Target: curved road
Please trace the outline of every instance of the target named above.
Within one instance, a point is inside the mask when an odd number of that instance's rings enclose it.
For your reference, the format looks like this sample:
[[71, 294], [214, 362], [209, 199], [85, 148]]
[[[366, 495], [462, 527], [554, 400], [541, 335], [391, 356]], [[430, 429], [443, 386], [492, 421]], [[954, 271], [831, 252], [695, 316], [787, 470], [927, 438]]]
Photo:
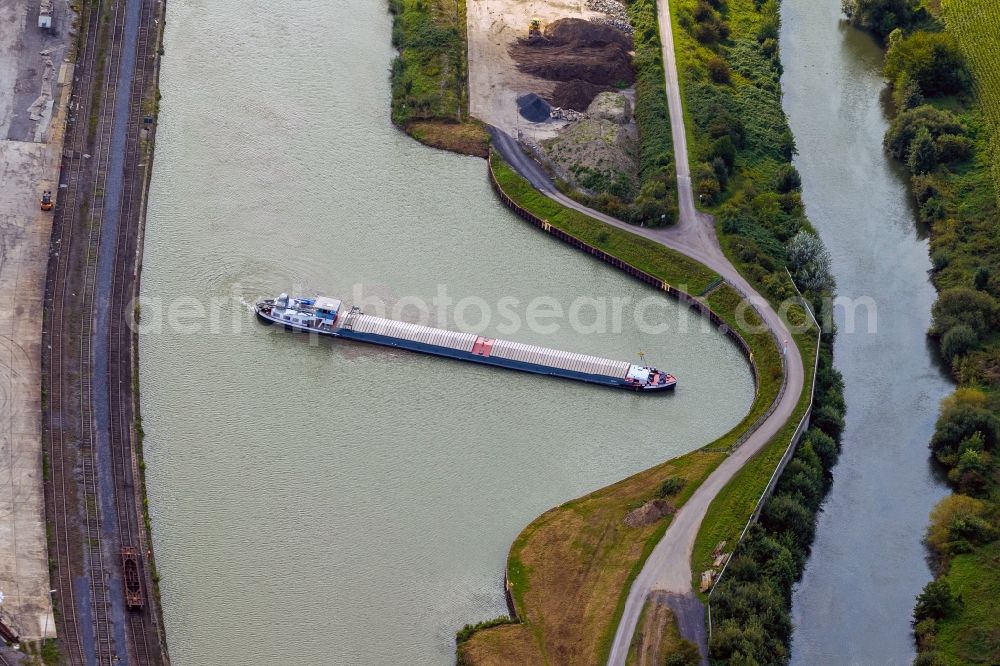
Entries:
[[544, 194], [564, 205], [614, 226], [653, 240], [699, 261], [715, 271], [739, 291], [754, 305], [777, 340], [789, 342], [785, 356], [785, 390], [773, 412], [744, 443], [716, 468], [677, 513], [661, 540], [654, 548], [631, 587], [608, 659], [609, 666], [624, 666], [629, 647], [642, 609], [650, 592], [656, 590], [668, 592], [683, 636], [700, 644], [704, 658], [706, 652], [703, 609], [691, 587], [692, 573], [690, 564], [695, 540], [710, 503], [738, 470], [772, 438], [789, 421], [805, 385], [802, 357], [785, 323], [724, 256], [717, 238], [712, 217], [696, 211], [692, 191], [683, 114], [679, 89], [668, 0], [658, 0], [659, 27], [662, 42], [666, 85], [677, 173], [680, 216], [677, 224], [668, 228], [655, 229], [639, 228], [585, 206], [559, 192], [539, 165], [525, 155], [513, 138], [492, 127], [493, 145], [514, 168]]

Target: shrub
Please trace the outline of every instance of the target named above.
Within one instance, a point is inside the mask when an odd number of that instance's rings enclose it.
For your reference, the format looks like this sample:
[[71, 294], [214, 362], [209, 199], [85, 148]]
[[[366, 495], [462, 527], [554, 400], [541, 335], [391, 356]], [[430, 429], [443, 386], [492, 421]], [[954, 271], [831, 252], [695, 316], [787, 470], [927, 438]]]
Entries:
[[836, 440], [840, 439], [844, 426], [844, 421], [842, 413], [829, 405], [824, 405], [813, 412], [812, 419], [812, 424], [817, 428]]
[[988, 290], [991, 273], [989, 269], [985, 267], [978, 267], [974, 276], [974, 288], [980, 291]]
[[719, 84], [728, 84], [731, 80], [731, 73], [728, 63], [723, 59], [717, 56], [712, 56], [707, 63], [707, 67], [712, 81]]
[[996, 323], [1000, 309], [995, 299], [987, 293], [964, 287], [956, 287], [942, 291], [932, 307], [932, 334], [942, 336], [957, 325], [964, 324], [971, 328], [979, 338], [985, 337]]
[[661, 498], [674, 495], [675, 495], [681, 491], [687, 483], [682, 477], [667, 477], [661, 484], [656, 494]]
[[920, 129], [925, 127], [934, 139], [944, 134], [963, 135], [966, 131], [956, 116], [948, 111], [940, 110], [928, 105], [923, 105], [899, 114], [892, 122], [883, 143], [895, 159], [904, 160], [908, 157], [911, 143]]
[[942, 354], [949, 364], [954, 364], [957, 357], [964, 356], [974, 349], [978, 345], [979, 339], [976, 333], [972, 328], [965, 324], [958, 324], [949, 330], [941, 339], [940, 345]]
[[908, 81], [915, 82], [924, 96], [938, 96], [955, 94], [969, 89], [971, 81], [963, 55], [951, 33], [918, 31], [907, 37], [892, 42], [886, 56], [885, 74], [891, 81], [899, 83], [904, 81], [901, 77], [905, 74]]
[[776, 188], [778, 192], [787, 193], [801, 189], [801, 176], [795, 167], [790, 164], [784, 164], [779, 168], [778, 172]]
[[886, 36], [895, 29], [901, 27], [907, 27], [916, 21], [921, 14], [917, 0], [842, 0], [842, 9], [847, 16], [851, 23], [863, 29], [871, 31], [881, 36]]
[[1000, 420], [991, 412], [983, 408], [961, 404], [944, 409], [937, 421], [934, 434], [931, 439], [930, 446], [938, 460], [946, 465], [953, 466], [957, 463], [960, 444], [978, 432], [982, 436], [984, 450], [995, 451], [1000, 432]]
[[947, 581], [942, 579], [929, 582], [917, 598], [917, 602], [914, 612], [914, 618], [917, 622], [927, 619], [942, 619], [948, 617], [960, 607], [960, 602], [953, 594]]
[[979, 517], [985, 512], [985, 504], [981, 501], [962, 494], [947, 495], [935, 505], [930, 514], [930, 523], [927, 529], [926, 542], [929, 548], [939, 556], [947, 556], [951, 527], [956, 519], [965, 516]]
[[963, 162], [971, 157], [973, 144], [971, 140], [963, 136], [951, 134], [943, 134], [935, 141], [939, 159], [943, 163]]
[[937, 144], [926, 127], [920, 127], [908, 149], [907, 166], [912, 174], [925, 174], [933, 170], [937, 165], [939, 157]]
[[822, 242], [816, 234], [806, 231], [799, 231], [788, 244], [787, 255], [790, 268], [796, 283], [802, 290], [820, 293], [832, 289], [833, 281], [830, 256]]

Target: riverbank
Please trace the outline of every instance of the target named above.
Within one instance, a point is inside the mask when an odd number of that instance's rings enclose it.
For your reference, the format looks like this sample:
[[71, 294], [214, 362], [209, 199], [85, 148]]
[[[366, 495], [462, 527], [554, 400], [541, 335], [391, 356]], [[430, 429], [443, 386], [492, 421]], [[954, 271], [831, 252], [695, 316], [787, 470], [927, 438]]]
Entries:
[[[822, 319], [825, 314], [822, 307], [833, 288], [828, 255], [807, 219], [801, 198], [801, 179], [790, 162], [795, 145], [781, 105], [778, 3], [736, 0], [717, 6], [692, 0], [671, 2], [671, 19], [690, 153], [692, 182], [700, 205], [715, 214], [723, 250], [755, 287], [776, 302], [795, 296], [795, 288], [783, 274], [787, 267]], [[787, 659], [790, 631], [791, 583], [801, 575], [817, 511], [829, 485], [829, 470], [836, 460], [844, 410], [839, 376], [832, 366], [832, 333], [822, 336], [815, 400], [807, 390], [786, 427], [732, 479], [713, 501], [700, 528], [692, 556], [693, 583], [704, 589], [724, 574], [710, 596], [712, 639], [710, 649], [714, 659], [755, 658], [762, 664]], [[792, 566], [780, 573], [758, 558], [762, 542], [776, 551], [770, 554]], [[744, 640], [765, 615], [770, 618], [762, 642]], [[741, 541], [744, 528], [760, 514], [761, 522]], [[726, 565], [729, 558], [741, 564], [729, 570]], [[804, 483], [806, 488], [794, 488], [792, 478]], [[807, 431], [810, 410], [815, 427]], [[805, 442], [796, 448], [800, 435]]]
[[[1000, 50], [1000, 8], [990, 1], [925, 3], [922, 16], [879, 27], [881, 33], [889, 32], [886, 68], [897, 112], [885, 137], [885, 147], [909, 172], [911, 190], [919, 206], [918, 219], [931, 233], [932, 282], [940, 294], [932, 309], [930, 334], [960, 388], [943, 402], [930, 447], [956, 494], [943, 499], [932, 512], [927, 538], [937, 578], [920, 593], [913, 615], [920, 664], [995, 663], [1000, 657], [995, 573], [1000, 552], [999, 492], [997, 454], [1000, 450], [1000, 262], [1000, 247], [996, 242], [996, 225], [1000, 215], [1000, 88], [994, 57]], [[868, 17], [858, 12], [851, 18], [864, 26]]]
[[[516, 539], [508, 557], [507, 576], [511, 602], [522, 625], [481, 630], [458, 646], [459, 663], [476, 664], [505, 663], [508, 654], [533, 655], [529, 663], [540, 663], [555, 656], [592, 664], [605, 661], [633, 579], [670, 524], [670, 516], [682, 505], [769, 408], [782, 387], [782, 362], [773, 338], [752, 310], [741, 319], [741, 298], [731, 287], [709, 281], [706, 304], [749, 345], [759, 370], [760, 386], [750, 412], [736, 428], [701, 450], [653, 468], [624, 481], [553, 509], [532, 522]], [[615, 255], [660, 277], [691, 283], [695, 271], [683, 269], [683, 262], [699, 266], [665, 247], [641, 239], [559, 205], [536, 190], [496, 158], [491, 164], [502, 192], [546, 222], [577, 235], [585, 235], [601, 245], [615, 248]], [[654, 512], [651, 520], [630, 527], [625, 516], [659, 501], [670, 504], [665, 512]], [[803, 352], [812, 356], [807, 333], [796, 339]], [[614, 607], [605, 602], [609, 597], [620, 599]], [[664, 276], [663, 266], [673, 270]], [[629, 244], [620, 241], [631, 236]]]
[[[699, 451], [663, 464], [543, 514], [524, 529], [512, 545], [507, 563], [508, 591], [520, 626], [481, 630], [458, 646], [458, 662], [471, 665], [509, 663], [509, 654], [532, 655], [525, 663], [542, 663], [555, 657], [583, 663], [598, 663], [605, 660], [625, 595], [640, 565], [669, 525], [669, 516], [686, 501], [705, 477], [726, 457], [725, 452], [777, 395], [774, 364], [780, 378], [780, 363], [772, 342], [766, 334], [749, 343], [766, 369], [751, 410], [738, 427], [710, 447], [716, 451]], [[566, 231], [612, 250], [620, 259], [638, 265], [663, 280], [708, 287], [715, 275], [681, 255], [565, 208], [539, 193], [496, 157], [491, 164], [499, 189], [523, 208]], [[632, 528], [622, 521], [628, 513], [658, 499], [669, 502], [669, 510]], [[677, 479], [677, 486], [660, 498], [659, 489], [669, 479]], [[731, 310], [721, 316], [735, 325], [735, 313]], [[607, 598], [619, 598], [617, 608], [606, 603]]]
[[389, 10], [393, 17], [392, 42], [398, 53], [391, 66], [392, 121], [416, 140], [430, 146], [463, 154], [487, 157], [488, 136], [483, 125], [469, 116], [467, 72], [466, 0], [389, 0]]

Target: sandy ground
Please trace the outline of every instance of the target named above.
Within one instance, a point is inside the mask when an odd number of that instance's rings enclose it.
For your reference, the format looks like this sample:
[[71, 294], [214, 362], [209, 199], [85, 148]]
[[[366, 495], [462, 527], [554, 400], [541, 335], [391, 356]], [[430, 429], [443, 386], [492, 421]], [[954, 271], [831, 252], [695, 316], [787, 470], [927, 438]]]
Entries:
[[62, 62], [69, 34], [51, 35], [36, 29], [37, 1], [4, 0], [0, 8], [0, 500], [0, 618], [27, 640], [56, 634], [51, 612], [42, 479], [41, 428], [41, 316], [53, 213], [40, 211], [38, 203], [42, 190], [57, 190], [67, 90], [59, 81], [71, 79], [72, 68]]
[[529, 92], [549, 94], [555, 83], [519, 72], [507, 49], [518, 37], [526, 37], [531, 17], [541, 18], [543, 26], [561, 18], [596, 18], [604, 15], [587, 9], [585, 0], [468, 0], [467, 7], [470, 114], [516, 137], [538, 141], [555, 135], [566, 123], [562, 121], [532, 123], [519, 116], [515, 99], [521, 95]]

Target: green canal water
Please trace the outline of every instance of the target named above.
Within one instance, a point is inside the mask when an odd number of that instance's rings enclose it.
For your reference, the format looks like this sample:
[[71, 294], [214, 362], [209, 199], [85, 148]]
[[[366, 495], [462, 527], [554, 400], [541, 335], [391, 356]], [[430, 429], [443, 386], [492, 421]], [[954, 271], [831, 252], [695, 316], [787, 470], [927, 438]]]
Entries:
[[[399, 134], [389, 123], [390, 20], [381, 3], [172, 0], [168, 5], [161, 108], [142, 277], [141, 391], [149, 497], [169, 648], [175, 666], [270, 664], [453, 664], [453, 634], [461, 625], [505, 614], [501, 578], [508, 547], [523, 525], [553, 506], [705, 444], [734, 426], [748, 410], [753, 392], [751, 373], [733, 344], [658, 293], [531, 228], [499, 206], [487, 184], [484, 161], [432, 151]], [[623, 359], [645, 359], [676, 374], [681, 384], [675, 396], [643, 396], [417, 355], [295, 336], [257, 325], [246, 305], [259, 296], [285, 291], [353, 298], [357, 288], [414, 318], [416, 299], [429, 301], [445, 288], [466, 321], [475, 326], [483, 303], [492, 311], [486, 334]], [[518, 320], [559, 307], [592, 325], [594, 302], [607, 301], [609, 331], [589, 332], [558, 317], [519, 330], [499, 310], [502, 298]], [[635, 304], [648, 299], [648, 327], [635, 326]], [[628, 298], [616, 333], [612, 300]]]

